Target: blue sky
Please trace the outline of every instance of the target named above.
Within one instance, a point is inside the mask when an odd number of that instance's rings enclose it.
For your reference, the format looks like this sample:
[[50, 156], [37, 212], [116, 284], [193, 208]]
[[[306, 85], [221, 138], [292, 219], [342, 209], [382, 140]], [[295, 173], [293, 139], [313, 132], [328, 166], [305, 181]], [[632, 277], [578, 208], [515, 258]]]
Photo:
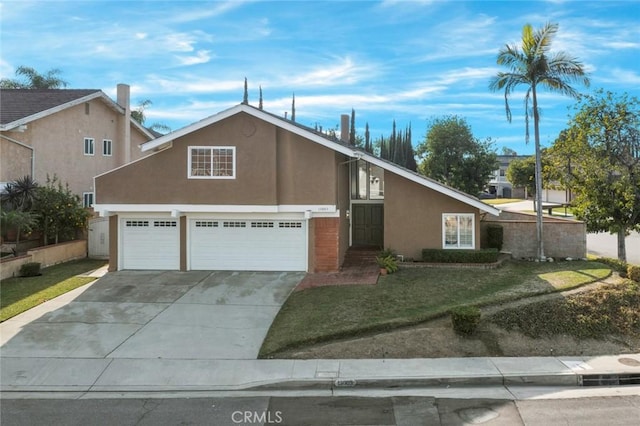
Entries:
[[[424, 139], [431, 118], [454, 114], [465, 118], [478, 138], [492, 137], [497, 152], [506, 146], [522, 154], [533, 154], [533, 144], [525, 145], [523, 92], [512, 97], [513, 122], [506, 121], [502, 94], [488, 92], [488, 80], [500, 70], [495, 61], [498, 50], [507, 43], [518, 43], [524, 23], [539, 27], [550, 20], [561, 25], [553, 49], [567, 51], [584, 63], [592, 83], [590, 88], [577, 87], [583, 94], [598, 88], [640, 97], [640, 1], [394, 1], [172, 1], [0, 1], [0, 78], [14, 77], [15, 67], [25, 64], [42, 72], [59, 67], [70, 88], [98, 88], [115, 98], [116, 83], [131, 84], [133, 105], [147, 98], [154, 102], [147, 111], [148, 123], [160, 122], [177, 129], [242, 102], [244, 78], [248, 78], [250, 103], [257, 105], [259, 85], [263, 88], [264, 109], [282, 115], [291, 109], [291, 96], [295, 93], [297, 122], [311, 126], [336, 127], [340, 115], [355, 109], [357, 131], [362, 134], [367, 121], [373, 137], [389, 134], [394, 118], [400, 128], [412, 123], [414, 145]], [[542, 111], [541, 138], [543, 146], [550, 146], [566, 124], [572, 100], [557, 94], [543, 93], [539, 100]]]

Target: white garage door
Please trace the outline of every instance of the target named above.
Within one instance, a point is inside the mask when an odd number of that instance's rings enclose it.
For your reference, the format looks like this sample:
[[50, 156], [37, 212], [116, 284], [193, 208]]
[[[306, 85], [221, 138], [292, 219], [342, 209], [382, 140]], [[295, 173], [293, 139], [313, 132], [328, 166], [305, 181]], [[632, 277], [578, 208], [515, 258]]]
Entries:
[[307, 267], [306, 232], [306, 222], [301, 220], [275, 220], [195, 219], [190, 221], [189, 243], [190, 269], [195, 270], [245, 270], [268, 271], [306, 271]]
[[180, 251], [179, 242], [179, 225], [177, 220], [169, 219], [148, 219], [122, 219], [121, 224], [123, 230], [122, 235], [121, 249], [122, 269], [133, 269], [178, 270], [180, 266], [179, 255]]

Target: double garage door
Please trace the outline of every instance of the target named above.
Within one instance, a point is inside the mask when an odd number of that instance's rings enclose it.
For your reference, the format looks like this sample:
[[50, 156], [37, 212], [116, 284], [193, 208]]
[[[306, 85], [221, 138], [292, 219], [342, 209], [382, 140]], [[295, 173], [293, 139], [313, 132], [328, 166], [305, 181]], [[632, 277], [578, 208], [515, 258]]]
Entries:
[[[301, 220], [227, 219], [216, 219], [189, 219], [188, 224], [186, 250], [189, 270], [239, 270], [278, 271], [305, 271], [307, 267], [307, 235], [306, 222]], [[123, 218], [122, 246], [122, 269], [162, 269], [177, 270], [180, 266], [180, 236], [178, 220], [154, 219], [132, 220]]]

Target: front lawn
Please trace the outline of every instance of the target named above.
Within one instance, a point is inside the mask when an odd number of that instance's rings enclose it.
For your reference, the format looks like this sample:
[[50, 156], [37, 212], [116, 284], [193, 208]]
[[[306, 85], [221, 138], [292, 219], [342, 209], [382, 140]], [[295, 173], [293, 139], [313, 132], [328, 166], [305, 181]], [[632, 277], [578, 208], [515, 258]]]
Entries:
[[444, 314], [455, 306], [466, 304], [484, 305], [539, 294], [564, 290], [603, 279], [611, 275], [611, 268], [596, 262], [577, 261], [551, 263], [509, 262], [501, 268], [493, 270], [431, 268], [401, 268], [399, 272], [380, 278], [376, 286], [345, 286], [313, 288], [293, 293], [279, 312], [261, 348], [260, 357], [268, 357], [280, 351], [304, 345], [347, 337], [353, 337], [370, 332], [388, 330], [422, 322]]
[[91, 277], [78, 277], [76, 276], [97, 269], [106, 264], [104, 260], [82, 259], [52, 266], [41, 270], [42, 275], [34, 277], [11, 278], [0, 281], [0, 322], [4, 321], [44, 302], [95, 280]]

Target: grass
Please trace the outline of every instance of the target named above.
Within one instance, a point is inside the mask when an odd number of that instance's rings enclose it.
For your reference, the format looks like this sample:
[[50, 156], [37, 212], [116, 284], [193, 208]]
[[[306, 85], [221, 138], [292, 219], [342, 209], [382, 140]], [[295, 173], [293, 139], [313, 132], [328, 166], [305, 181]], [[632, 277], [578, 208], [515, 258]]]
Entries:
[[517, 202], [525, 201], [527, 201], [523, 199], [503, 198], [498, 198], [494, 199], [483, 199], [482, 201], [486, 203], [487, 204], [494, 205], [498, 205]]
[[419, 323], [447, 313], [451, 308], [462, 305], [483, 305], [572, 288], [605, 278], [611, 274], [611, 268], [596, 262], [577, 261], [552, 263], [510, 262], [496, 270], [421, 268], [402, 268], [399, 272], [380, 278], [376, 286], [317, 287], [293, 293], [285, 303], [272, 325], [260, 351], [260, 358], [269, 357], [280, 351], [315, 343], [356, 336], [371, 332], [382, 331]]
[[536, 338], [557, 335], [569, 335], [579, 339], [591, 338], [598, 339], [608, 338], [618, 335], [631, 335], [640, 336], [640, 285], [630, 280], [626, 280], [622, 285], [607, 285], [597, 289], [558, 300], [542, 301], [514, 309], [508, 309], [492, 315], [489, 320], [508, 330], [517, 330], [530, 337]]
[[4, 321], [42, 303], [95, 280], [95, 278], [76, 276], [96, 269], [106, 264], [105, 260], [82, 259], [76, 261], [72, 261], [42, 269], [42, 275], [34, 277], [12, 278], [0, 281], [0, 322]]

